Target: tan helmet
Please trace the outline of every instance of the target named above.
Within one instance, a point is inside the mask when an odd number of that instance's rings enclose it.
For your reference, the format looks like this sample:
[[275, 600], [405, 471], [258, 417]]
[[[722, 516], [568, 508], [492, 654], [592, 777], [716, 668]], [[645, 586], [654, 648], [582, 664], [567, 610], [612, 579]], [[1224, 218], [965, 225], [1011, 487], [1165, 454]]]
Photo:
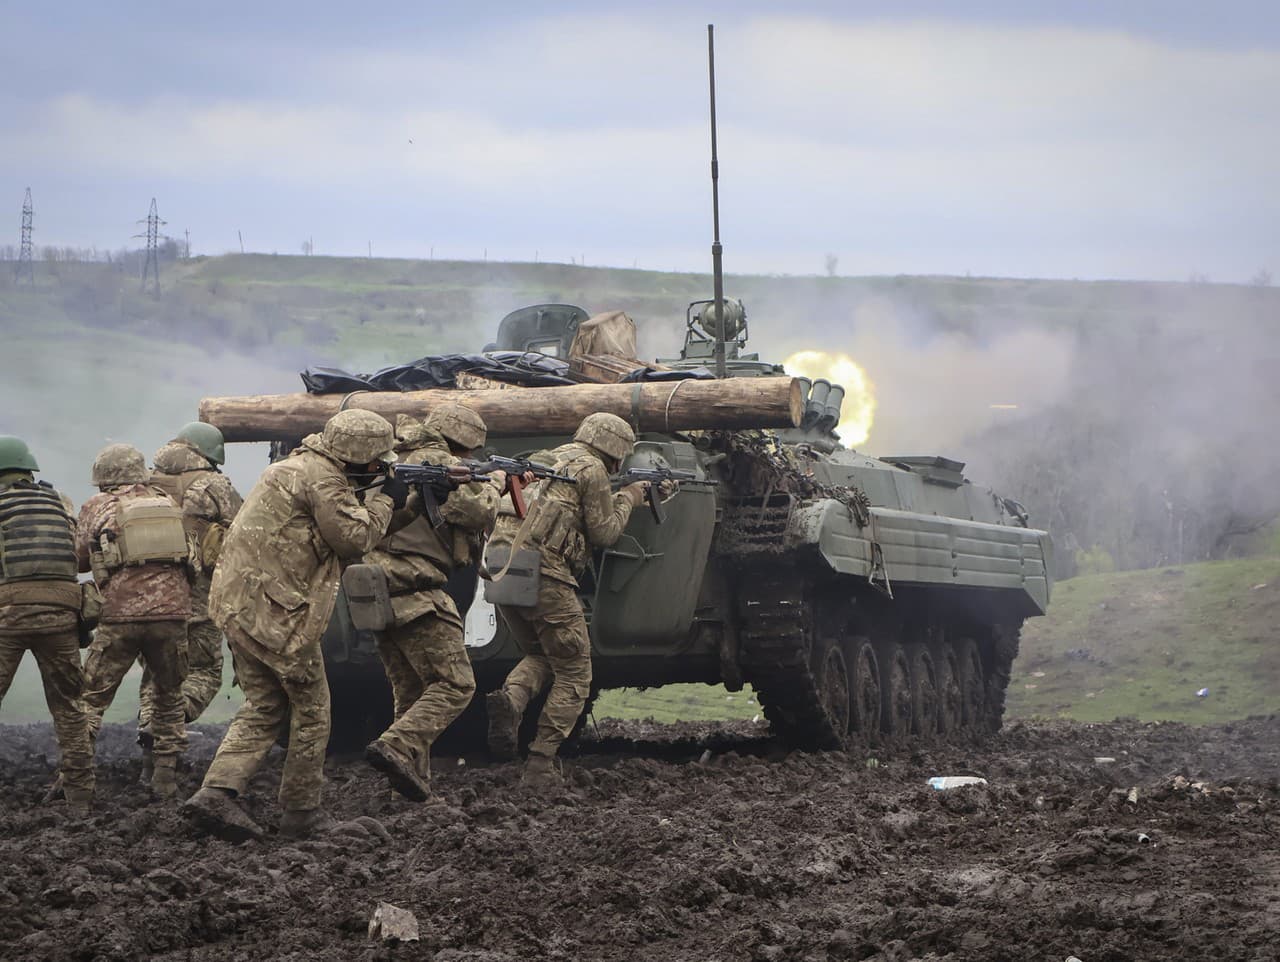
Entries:
[[473, 450], [481, 447], [485, 444], [487, 429], [483, 420], [475, 411], [459, 403], [450, 402], [442, 405], [431, 412], [425, 422], [426, 428], [438, 433], [455, 446], [464, 450]]
[[149, 480], [150, 475], [141, 451], [129, 444], [117, 443], [108, 446], [100, 451], [93, 463], [91, 471], [91, 483], [100, 488], [107, 488], [121, 485], [143, 483]]
[[323, 445], [336, 458], [352, 464], [366, 464], [375, 460], [390, 464], [396, 460], [394, 431], [391, 424], [377, 413], [364, 410], [346, 410], [338, 413], [325, 424], [321, 437]]
[[631, 452], [636, 439], [633, 431], [626, 421], [614, 414], [596, 412], [586, 417], [581, 423], [574, 436], [574, 440], [588, 445], [616, 460], [621, 460]]

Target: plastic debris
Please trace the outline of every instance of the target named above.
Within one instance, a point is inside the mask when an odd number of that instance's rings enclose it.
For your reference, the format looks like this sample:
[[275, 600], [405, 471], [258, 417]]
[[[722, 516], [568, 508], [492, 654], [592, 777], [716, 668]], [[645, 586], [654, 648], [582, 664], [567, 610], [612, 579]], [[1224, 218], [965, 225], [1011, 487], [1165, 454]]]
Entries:
[[1093, 759], [1094, 764], [1099, 765], [1104, 765], [1116, 763], [1116, 758], [1108, 756], [1095, 756]]
[[1083, 962], [1079, 958], [1074, 956], [1069, 956], [1064, 962]]
[[1139, 789], [1135, 786], [1128, 791], [1126, 798], [1129, 803], [1133, 804], [1137, 804], [1139, 799]]
[[712, 753], [710, 749], [706, 749], [701, 755], [699, 759], [699, 764], [705, 766], [712, 759]]
[[413, 913], [386, 902], [379, 903], [369, 923], [368, 934], [369, 939], [379, 938], [385, 941], [395, 941], [404, 942], [419, 941], [419, 930], [417, 920]]
[[988, 785], [986, 778], [971, 776], [936, 776], [928, 779], [928, 785], [935, 790], [945, 790], [974, 785]]
[[1206, 698], [1210, 695], [1210, 691], [1208, 687], [1200, 688], [1196, 693], [1196, 697], [1201, 698]]
[[1137, 840], [1139, 844], [1151, 844], [1151, 839], [1149, 835], [1140, 832], [1137, 836]]
[[459, 757], [456, 763], [457, 767], [463, 767], [466, 765], [465, 758]]

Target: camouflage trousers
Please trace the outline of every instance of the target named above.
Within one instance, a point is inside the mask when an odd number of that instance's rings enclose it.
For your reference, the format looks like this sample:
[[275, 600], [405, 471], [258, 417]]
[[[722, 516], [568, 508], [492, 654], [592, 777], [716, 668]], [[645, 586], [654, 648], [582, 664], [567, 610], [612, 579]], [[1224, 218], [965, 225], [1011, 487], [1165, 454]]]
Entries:
[[288, 733], [288, 743], [279, 792], [279, 803], [284, 810], [307, 810], [319, 807], [323, 782], [323, 767], [330, 729], [330, 696], [322, 658], [313, 659], [309, 668], [294, 666], [286, 673], [264, 659], [264, 651], [252, 638], [232, 626], [226, 632], [244, 702], [229, 726], [203, 782], [204, 787], [219, 788], [242, 794], [280, 736]]
[[465, 650], [463, 629], [451, 602], [445, 612], [431, 612], [408, 623], [379, 633], [377, 639], [378, 650], [393, 691], [395, 721], [380, 738], [413, 759], [419, 775], [428, 779], [430, 750], [433, 742], [467, 707], [475, 692], [475, 681], [469, 658]]
[[9, 688], [25, 651], [31, 651], [39, 667], [47, 704], [52, 718], [60, 755], [60, 770], [67, 798], [86, 800], [92, 796], [95, 780], [92, 749], [86, 717], [80, 700], [83, 680], [77, 631], [73, 630], [46, 633], [14, 634], [0, 631], [0, 704]]
[[592, 674], [589, 636], [580, 601], [573, 586], [543, 576], [536, 606], [532, 608], [499, 607], [500, 612], [525, 656], [508, 675], [503, 686], [518, 711], [523, 712], [530, 702], [550, 685], [550, 691], [538, 721], [536, 735], [529, 749], [530, 754], [554, 757], [577, 723], [589, 697]]
[[[222, 631], [210, 622], [188, 622], [188, 668], [182, 687], [185, 721], [189, 723], [196, 721], [208, 707], [221, 688], [224, 662]], [[155, 688], [150, 669], [144, 666], [140, 692], [138, 729], [149, 731], [155, 703]]]
[[187, 659], [187, 624], [183, 621], [102, 622], [97, 629], [84, 668], [85, 679], [82, 700], [86, 711], [91, 740], [95, 739], [101, 727], [103, 715], [112, 702], [124, 677], [140, 656], [151, 673], [155, 690], [151, 729], [154, 740], [153, 751], [156, 756], [180, 754], [186, 744], [182, 691]]

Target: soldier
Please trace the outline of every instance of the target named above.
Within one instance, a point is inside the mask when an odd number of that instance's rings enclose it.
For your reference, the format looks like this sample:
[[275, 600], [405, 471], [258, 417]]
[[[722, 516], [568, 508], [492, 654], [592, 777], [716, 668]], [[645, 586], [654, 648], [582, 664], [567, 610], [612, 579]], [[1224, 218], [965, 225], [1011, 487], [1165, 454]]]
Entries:
[[281, 834], [298, 837], [313, 833], [328, 821], [320, 808], [324, 757], [330, 729], [330, 701], [320, 640], [332, 614], [342, 564], [358, 560], [382, 539], [395, 508], [404, 506], [407, 488], [392, 484], [360, 501], [355, 483], [371, 480], [395, 460], [393, 430], [386, 420], [371, 412], [347, 409], [330, 419], [321, 433], [307, 436], [297, 450], [267, 468], [245, 501], [226, 537], [209, 595], [209, 614], [227, 637], [245, 699], [228, 730], [198, 792], [184, 805], [184, 813], [209, 831], [234, 842], [262, 836], [261, 830], [235, 802], [278, 738], [287, 733], [288, 747], [279, 793], [282, 810]]
[[[485, 481], [465, 483], [449, 493], [439, 510], [445, 524], [435, 529], [413, 496], [404, 514], [412, 519], [406, 526], [399, 515], [392, 523], [392, 531], [364, 561], [381, 567], [386, 572], [395, 625], [377, 635], [378, 650], [393, 689], [395, 722], [365, 750], [367, 760], [386, 775], [395, 790], [416, 802], [427, 799], [431, 744], [470, 703], [476, 685], [465, 645], [462, 619], [445, 588], [452, 568], [476, 564], [484, 535], [492, 528], [507, 477], [498, 470]], [[449, 466], [475, 454], [485, 443], [486, 427], [479, 415], [461, 404], [446, 404], [433, 411], [424, 423], [401, 418], [397, 452], [404, 463]]]
[[85, 664], [84, 701], [91, 739], [96, 739], [104, 715], [130, 666], [141, 656], [155, 684], [152, 719], [154, 770], [149, 784], [154, 795], [168, 798], [176, 792], [176, 761], [186, 742], [181, 693], [187, 658], [186, 623], [191, 611], [189, 572], [190, 549], [179, 508], [161, 489], [148, 485], [149, 474], [142, 453], [128, 444], [112, 444], [101, 451], [93, 463], [91, 482], [101, 490], [81, 508], [76, 531], [76, 552], [80, 571], [92, 571], [103, 598], [101, 619]]
[[[182, 688], [185, 721], [189, 724], [201, 716], [221, 687], [223, 670], [222, 632], [208, 619], [207, 604], [211, 576], [225, 535], [243, 500], [219, 466], [225, 462], [224, 438], [216, 427], [202, 422], [190, 422], [181, 429], [176, 438], [159, 449], [154, 456], [151, 484], [164, 490], [182, 507], [184, 525], [195, 546], [193, 561], [196, 574], [192, 589], [192, 614], [188, 626], [188, 668]], [[148, 780], [152, 742], [150, 727], [154, 706], [154, 683], [145, 668], [140, 692], [139, 741], [144, 747], [143, 779]]]
[[502, 687], [486, 696], [489, 750], [499, 759], [516, 757], [519, 727], [525, 709], [549, 684], [550, 688], [529, 753], [524, 780], [534, 788], [552, 788], [561, 782], [554, 763], [559, 747], [572, 731], [589, 697], [591, 678], [590, 641], [575, 579], [584, 572], [593, 548], [610, 548], [620, 538], [634, 508], [644, 500], [648, 482], [635, 482], [613, 494], [609, 479], [632, 449], [636, 438], [628, 423], [615, 415], [595, 412], [583, 420], [572, 442], [552, 451], [556, 473], [575, 477], [576, 484], [543, 481], [537, 486], [538, 496], [512, 547], [528, 546], [541, 552], [541, 576], [537, 604], [531, 608], [499, 606], [499, 610], [525, 656], [509, 674]]
[[78, 624], [81, 592], [78, 585], [73, 521], [70, 503], [45, 482], [35, 482], [34, 475], [40, 468], [26, 444], [17, 437], [0, 436], [0, 703], [7, 692], [24, 653], [30, 649], [38, 665], [59, 748], [59, 764], [62, 789], [71, 810], [79, 815], [89, 812], [95, 782], [88, 727], [80, 700], [83, 678], [79, 653]]

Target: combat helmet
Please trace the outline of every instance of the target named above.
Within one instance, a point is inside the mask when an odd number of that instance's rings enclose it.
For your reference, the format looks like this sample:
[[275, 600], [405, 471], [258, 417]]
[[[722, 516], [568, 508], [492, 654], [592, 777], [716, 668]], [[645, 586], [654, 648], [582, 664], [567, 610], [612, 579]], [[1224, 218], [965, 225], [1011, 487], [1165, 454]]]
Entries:
[[108, 446], [100, 451], [93, 463], [91, 471], [91, 482], [95, 487], [104, 488], [130, 484], [145, 483], [150, 477], [143, 454], [136, 448], [130, 444], [116, 443]]
[[390, 464], [396, 460], [394, 431], [390, 423], [378, 414], [364, 410], [345, 410], [338, 413], [326, 423], [321, 434], [321, 442], [325, 449], [335, 457], [350, 464], [366, 464], [375, 460]]
[[634, 432], [625, 420], [613, 414], [598, 412], [586, 417], [581, 423], [574, 436], [574, 440], [590, 446], [616, 460], [621, 460], [630, 453], [636, 440]]
[[177, 439], [188, 442], [194, 449], [214, 464], [220, 465], [225, 463], [225, 453], [224, 436], [218, 428], [208, 423], [196, 421], [187, 423], [177, 434]]
[[0, 435], [0, 471], [17, 470], [35, 472], [40, 470], [37, 463], [28, 446], [23, 440], [15, 436]]
[[442, 405], [431, 412], [425, 422], [426, 428], [438, 433], [458, 448], [469, 451], [482, 447], [485, 443], [487, 431], [484, 421], [476, 412], [462, 404], [451, 402]]

